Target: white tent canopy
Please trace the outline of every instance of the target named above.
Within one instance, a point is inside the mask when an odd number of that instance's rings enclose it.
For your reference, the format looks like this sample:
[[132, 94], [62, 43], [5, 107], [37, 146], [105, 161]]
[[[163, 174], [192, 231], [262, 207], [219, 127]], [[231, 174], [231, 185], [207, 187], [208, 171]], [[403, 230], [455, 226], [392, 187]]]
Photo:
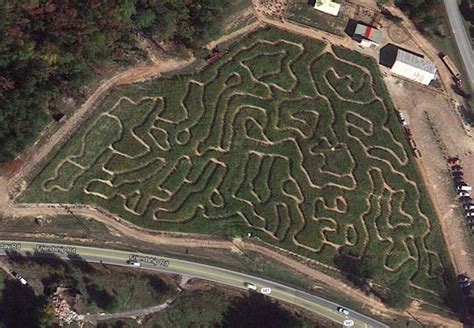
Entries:
[[338, 15], [341, 5], [331, 0], [316, 0], [314, 7], [316, 9], [323, 12], [334, 16], [338, 16]]

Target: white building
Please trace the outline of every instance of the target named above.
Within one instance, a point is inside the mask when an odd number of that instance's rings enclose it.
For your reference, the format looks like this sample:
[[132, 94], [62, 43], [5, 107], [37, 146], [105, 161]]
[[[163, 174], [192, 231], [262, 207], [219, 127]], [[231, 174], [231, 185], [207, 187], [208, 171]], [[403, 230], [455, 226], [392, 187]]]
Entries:
[[391, 72], [404, 77], [426, 85], [429, 85], [432, 80], [436, 77], [436, 67], [434, 63], [426, 59], [421, 56], [410, 53], [401, 49], [397, 49], [396, 60], [391, 68]]
[[314, 8], [325, 13], [335, 16], [339, 16], [338, 15], [341, 5], [338, 3], [334, 2], [331, 0], [316, 0], [314, 6]]

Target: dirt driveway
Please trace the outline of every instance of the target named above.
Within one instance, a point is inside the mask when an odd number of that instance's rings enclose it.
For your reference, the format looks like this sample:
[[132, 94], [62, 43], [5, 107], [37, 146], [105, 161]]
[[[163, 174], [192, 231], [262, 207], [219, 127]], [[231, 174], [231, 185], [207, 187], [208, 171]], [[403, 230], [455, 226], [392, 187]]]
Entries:
[[413, 133], [415, 141], [421, 153], [420, 167], [432, 199], [440, 217], [443, 232], [457, 272], [465, 272], [474, 277], [473, 243], [464, 220], [462, 211], [457, 198], [450, 173], [447, 166], [446, 157], [452, 155], [459, 155], [465, 173], [465, 181], [474, 185], [474, 164], [472, 152], [474, 148], [474, 141], [465, 130], [457, 113], [450, 108], [450, 102], [442, 95], [429, 91], [424, 87], [387, 76], [385, 81], [395, 104], [406, 116]]

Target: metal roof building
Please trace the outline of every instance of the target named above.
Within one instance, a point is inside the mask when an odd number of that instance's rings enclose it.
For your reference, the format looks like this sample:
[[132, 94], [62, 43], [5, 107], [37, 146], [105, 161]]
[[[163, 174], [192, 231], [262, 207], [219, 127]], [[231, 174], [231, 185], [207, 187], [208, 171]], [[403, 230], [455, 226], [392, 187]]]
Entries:
[[436, 76], [436, 67], [434, 63], [426, 59], [421, 56], [410, 53], [401, 49], [397, 49], [396, 60], [391, 68], [391, 72], [423, 84], [428, 85]]
[[338, 3], [334, 2], [331, 0], [316, 0], [314, 6], [314, 8], [325, 13], [335, 16], [339, 16], [338, 15], [341, 5]]
[[373, 45], [378, 46], [381, 40], [382, 36], [381, 32], [377, 29], [373, 27], [358, 23], [356, 26], [353, 38], [355, 39], [359, 42], [361, 46], [365, 47]]

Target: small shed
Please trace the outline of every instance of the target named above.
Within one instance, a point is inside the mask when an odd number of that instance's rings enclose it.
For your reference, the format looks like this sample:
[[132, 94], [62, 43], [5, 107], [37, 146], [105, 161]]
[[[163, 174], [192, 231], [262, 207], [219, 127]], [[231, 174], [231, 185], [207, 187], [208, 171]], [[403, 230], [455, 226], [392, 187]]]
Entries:
[[379, 46], [382, 36], [381, 31], [371, 26], [363, 25], [365, 24], [358, 23], [356, 26], [355, 31], [353, 37], [355, 40], [359, 42], [362, 47]]
[[338, 14], [340, 10], [341, 5], [338, 3], [334, 2], [331, 0], [316, 0], [314, 6], [315, 9], [334, 16], [338, 16]]

